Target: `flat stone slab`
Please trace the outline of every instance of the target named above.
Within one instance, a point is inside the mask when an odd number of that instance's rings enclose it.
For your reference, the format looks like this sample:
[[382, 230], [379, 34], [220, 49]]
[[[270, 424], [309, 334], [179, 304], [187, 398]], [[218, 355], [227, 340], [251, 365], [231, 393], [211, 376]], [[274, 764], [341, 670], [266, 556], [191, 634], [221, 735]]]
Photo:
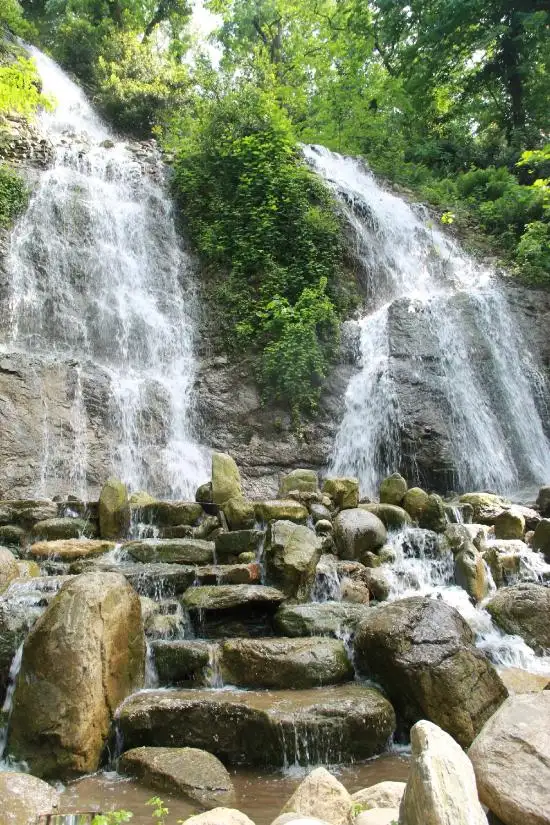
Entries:
[[195, 582], [205, 585], [218, 584], [259, 584], [261, 580], [261, 566], [257, 563], [251, 563], [249, 564], [225, 564], [204, 566], [196, 568]]
[[182, 603], [191, 611], [218, 611], [245, 608], [249, 606], [262, 606], [266, 608], [275, 610], [278, 605], [285, 600], [285, 595], [275, 588], [259, 585], [254, 585], [236, 584], [238, 585], [202, 586], [189, 588], [183, 596]]
[[209, 564], [214, 563], [214, 543], [201, 539], [184, 538], [180, 539], [146, 539], [137, 541], [125, 542], [122, 546], [123, 551], [136, 561], [141, 562], [188, 564], [196, 565]]
[[82, 539], [70, 539], [66, 540], [61, 540], [37, 542], [31, 545], [28, 551], [29, 555], [35, 559], [51, 559], [69, 562], [81, 559], [91, 558], [102, 555], [114, 549], [116, 543], [102, 540]]
[[364, 605], [341, 602], [311, 602], [297, 605], [282, 605], [275, 615], [274, 620], [275, 629], [282, 635], [292, 637], [315, 636], [330, 636], [338, 638], [348, 637], [354, 633], [358, 623], [366, 617], [370, 608]]
[[140, 595], [153, 597], [159, 599], [184, 593], [195, 581], [196, 571], [195, 566], [174, 564], [123, 562], [118, 564], [101, 560], [87, 563], [85, 561], [73, 563], [69, 569], [71, 573], [79, 574], [83, 572], [89, 572], [93, 570], [101, 572], [119, 572], [128, 580]]
[[203, 690], [149, 691], [135, 694], [123, 703], [118, 712], [118, 719], [125, 746], [199, 747], [213, 753], [226, 763], [259, 766], [282, 766], [290, 764], [331, 764], [369, 758], [384, 750], [395, 728], [395, 715], [392, 707], [379, 691], [354, 683], [300, 691], [213, 691]]
[[291, 639], [234, 639], [226, 641], [221, 647], [220, 662], [224, 683], [246, 687], [285, 688], [295, 689], [334, 684], [348, 681], [353, 678], [353, 669], [343, 642], [335, 639], [321, 638]]
[[[211, 657], [213, 645], [204, 640], [157, 640], [152, 642], [156, 668], [160, 684], [165, 686], [170, 685], [197, 685], [205, 686], [207, 682], [207, 670]], [[219, 650], [217, 644], [215, 649]]]

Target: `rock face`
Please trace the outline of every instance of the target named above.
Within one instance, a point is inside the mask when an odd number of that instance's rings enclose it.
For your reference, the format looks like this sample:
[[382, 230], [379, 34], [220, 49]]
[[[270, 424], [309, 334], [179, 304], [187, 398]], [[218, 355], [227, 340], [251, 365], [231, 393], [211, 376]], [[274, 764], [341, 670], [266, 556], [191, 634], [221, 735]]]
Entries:
[[380, 519], [374, 514], [359, 508], [343, 510], [334, 521], [334, 538], [339, 558], [350, 560], [360, 560], [365, 552], [377, 550], [385, 544], [387, 537], [386, 528]]
[[269, 544], [266, 554], [266, 572], [269, 582], [280, 589], [286, 596], [300, 602], [308, 601], [315, 579], [316, 567], [322, 553], [322, 543], [320, 538], [309, 528], [286, 521], [276, 521], [271, 525], [269, 533]]
[[530, 582], [524, 582], [516, 585], [498, 590], [486, 607], [496, 624], [507, 633], [520, 635], [532, 647], [539, 652], [550, 649], [550, 588]]
[[353, 669], [342, 641], [334, 639], [309, 638], [311, 639], [242, 639], [228, 640], [222, 645], [221, 656], [221, 664], [225, 683], [248, 687], [283, 688], [306, 688], [343, 682], [353, 678]]
[[143, 747], [130, 750], [123, 754], [120, 764], [121, 772], [137, 778], [147, 785], [184, 796], [206, 808], [214, 808], [218, 806], [227, 806], [235, 804], [235, 793], [229, 773], [220, 761], [210, 753], [194, 748], [153, 748]]
[[493, 666], [473, 645], [472, 631], [456, 610], [442, 601], [426, 598], [412, 597], [374, 608], [360, 625], [355, 638], [356, 666], [384, 687], [400, 718], [407, 726], [425, 717], [449, 732], [464, 748], [470, 744], [485, 722], [506, 698], [507, 692]]
[[427, 721], [420, 721], [411, 730], [412, 757], [410, 774], [400, 808], [399, 825], [487, 825], [487, 820], [477, 796], [476, 781], [472, 764], [460, 747], [451, 737], [435, 725]]
[[343, 785], [331, 774], [324, 768], [320, 767], [313, 770], [301, 783], [282, 809], [282, 813], [294, 812], [303, 816], [317, 816], [334, 825], [349, 825], [351, 816], [352, 798]]
[[391, 705], [378, 691], [355, 684], [306, 691], [234, 692], [228, 690], [217, 692], [195, 690], [164, 692], [153, 691], [135, 695], [126, 701], [119, 711], [119, 723], [125, 744], [129, 748], [142, 746], [199, 747], [215, 754], [226, 764], [263, 765], [281, 766], [287, 764], [331, 763], [369, 757], [383, 750], [395, 726], [395, 716]]
[[143, 684], [145, 650], [139, 597], [122, 576], [114, 574], [88, 573], [69, 581], [52, 601], [29, 635], [25, 644], [21, 669], [15, 692], [8, 747], [11, 754], [28, 762], [33, 772], [41, 776], [68, 777], [96, 770], [115, 710], [124, 698]]
[[0, 825], [35, 825], [38, 815], [55, 813], [59, 800], [59, 792], [38, 778], [23, 773], [6, 771], [0, 773]]
[[126, 535], [130, 525], [131, 514], [126, 486], [118, 479], [110, 478], [102, 488], [99, 499], [99, 522], [101, 539], [119, 539]]
[[550, 690], [535, 694], [526, 694], [509, 698], [486, 724], [469, 750], [469, 755], [474, 767], [480, 799], [506, 825], [547, 825], [550, 821], [550, 809], [548, 803], [550, 783]]

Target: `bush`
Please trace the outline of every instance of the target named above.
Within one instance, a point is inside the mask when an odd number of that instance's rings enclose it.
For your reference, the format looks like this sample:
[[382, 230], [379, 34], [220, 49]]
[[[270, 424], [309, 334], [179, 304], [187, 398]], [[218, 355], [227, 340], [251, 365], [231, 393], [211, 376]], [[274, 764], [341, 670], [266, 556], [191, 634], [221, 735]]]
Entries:
[[41, 95], [39, 82], [33, 61], [22, 58], [18, 58], [13, 62], [6, 65], [0, 65], [0, 112], [14, 112], [28, 116], [35, 112], [38, 106], [47, 104], [46, 99]]
[[[225, 336], [228, 347], [251, 345], [260, 349], [260, 380], [297, 411], [313, 407], [320, 383], [326, 373], [329, 345], [336, 344], [336, 286], [341, 256], [341, 229], [330, 193], [318, 177], [311, 173], [299, 154], [289, 121], [270, 95], [248, 85], [203, 104], [201, 116], [178, 123], [175, 191], [192, 239], [204, 259], [224, 271], [227, 276], [216, 293], [226, 316]], [[316, 316], [312, 304], [319, 302]]]
[[8, 228], [16, 217], [24, 210], [28, 200], [28, 193], [27, 188], [23, 180], [16, 172], [5, 166], [0, 165], [0, 226]]
[[516, 255], [516, 260], [521, 269], [521, 273], [526, 280], [542, 285], [550, 285], [550, 224], [541, 221], [537, 221], [528, 224], [517, 246]]

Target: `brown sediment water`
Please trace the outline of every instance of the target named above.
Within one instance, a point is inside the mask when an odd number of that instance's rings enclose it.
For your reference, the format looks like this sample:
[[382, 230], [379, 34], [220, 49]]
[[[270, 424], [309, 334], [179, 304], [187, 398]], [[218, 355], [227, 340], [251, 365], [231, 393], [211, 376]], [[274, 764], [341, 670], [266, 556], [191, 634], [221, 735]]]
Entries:
[[[62, 795], [60, 809], [66, 812], [97, 809], [103, 811], [125, 809], [133, 812], [132, 825], [153, 825], [152, 808], [145, 803], [154, 796], [161, 796], [170, 812], [165, 821], [167, 825], [173, 825], [199, 811], [196, 806], [167, 792], [151, 789], [113, 773], [103, 773], [84, 778], [67, 786]], [[236, 807], [248, 815], [256, 825], [270, 825], [294, 790], [311, 769], [299, 769], [282, 772], [263, 772], [239, 769], [231, 772], [237, 795]], [[409, 770], [409, 758], [407, 754], [395, 754], [391, 753], [349, 766], [337, 766], [330, 769], [351, 793], [385, 780], [406, 781]]]

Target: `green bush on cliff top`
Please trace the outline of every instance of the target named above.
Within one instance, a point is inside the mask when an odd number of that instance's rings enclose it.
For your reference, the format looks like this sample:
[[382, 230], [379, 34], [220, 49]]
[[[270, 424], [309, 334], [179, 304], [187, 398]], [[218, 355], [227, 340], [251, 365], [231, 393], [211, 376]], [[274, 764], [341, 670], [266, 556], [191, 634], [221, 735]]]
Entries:
[[224, 307], [224, 328], [220, 331], [230, 347], [251, 346], [259, 353], [258, 376], [267, 395], [288, 403], [294, 413], [314, 409], [338, 334], [335, 286], [341, 258], [340, 226], [328, 188], [308, 168], [300, 156], [289, 120], [271, 96], [247, 84], [205, 104], [200, 117], [178, 124], [175, 188], [190, 234], [198, 251], [223, 277], [217, 278], [216, 299]]

